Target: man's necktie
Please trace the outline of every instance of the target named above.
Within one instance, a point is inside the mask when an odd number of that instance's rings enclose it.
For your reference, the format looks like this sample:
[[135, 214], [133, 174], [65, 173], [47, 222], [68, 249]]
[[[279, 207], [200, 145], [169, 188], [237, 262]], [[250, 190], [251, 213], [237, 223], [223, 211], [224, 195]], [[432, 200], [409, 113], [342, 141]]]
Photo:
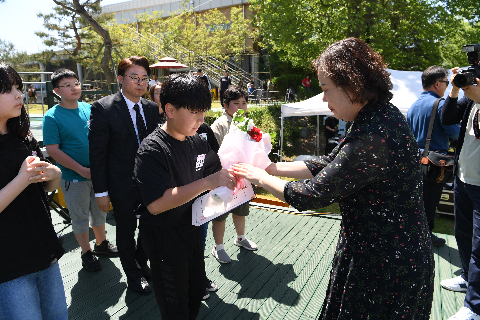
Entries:
[[133, 109], [135, 110], [136, 114], [136, 125], [138, 133], [138, 137], [141, 143], [146, 136], [147, 138], [148, 133], [146, 129], [145, 124], [143, 120], [142, 116], [140, 112], [140, 109], [138, 104], [135, 104]]

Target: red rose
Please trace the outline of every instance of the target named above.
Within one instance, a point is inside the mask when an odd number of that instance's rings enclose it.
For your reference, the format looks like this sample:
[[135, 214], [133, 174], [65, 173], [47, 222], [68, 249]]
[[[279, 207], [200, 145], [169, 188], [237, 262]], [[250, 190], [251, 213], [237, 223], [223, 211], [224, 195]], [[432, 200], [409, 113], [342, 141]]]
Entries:
[[254, 141], [259, 142], [262, 138], [262, 133], [260, 129], [256, 127], [254, 127], [250, 130], [249, 134]]

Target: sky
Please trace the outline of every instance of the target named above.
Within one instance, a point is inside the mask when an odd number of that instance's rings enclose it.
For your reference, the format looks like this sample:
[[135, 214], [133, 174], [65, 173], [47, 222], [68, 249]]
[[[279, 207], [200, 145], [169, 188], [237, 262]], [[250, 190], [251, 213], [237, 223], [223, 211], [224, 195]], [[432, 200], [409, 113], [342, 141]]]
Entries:
[[[13, 43], [18, 51], [25, 51], [30, 54], [39, 52], [46, 48], [39, 37], [34, 34], [37, 31], [46, 31], [43, 25], [43, 19], [36, 17], [38, 12], [47, 13], [51, 12], [55, 4], [52, 0], [6, 0], [0, 4], [0, 31], [1, 29], [0, 38], [1, 40]], [[102, 6], [124, 2], [127, 0], [101, 0]]]

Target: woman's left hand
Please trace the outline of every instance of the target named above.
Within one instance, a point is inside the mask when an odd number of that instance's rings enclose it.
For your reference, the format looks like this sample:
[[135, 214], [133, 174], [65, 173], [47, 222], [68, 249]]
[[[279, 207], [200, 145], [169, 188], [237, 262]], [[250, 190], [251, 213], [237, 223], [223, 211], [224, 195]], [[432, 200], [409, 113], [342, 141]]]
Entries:
[[35, 158], [35, 160], [30, 163], [30, 168], [27, 169], [27, 171], [31, 172], [33, 171], [38, 173], [38, 174], [29, 178], [33, 183], [52, 180], [61, 178], [61, 170], [57, 167], [49, 163], [44, 161], [40, 161], [39, 158]]
[[262, 186], [262, 178], [269, 175], [268, 174], [265, 170], [264, 170], [248, 164], [243, 163], [239, 163], [239, 164], [232, 165], [232, 167], [231, 167], [234, 171], [235, 175], [237, 175], [246, 179], [252, 183], [256, 185]]

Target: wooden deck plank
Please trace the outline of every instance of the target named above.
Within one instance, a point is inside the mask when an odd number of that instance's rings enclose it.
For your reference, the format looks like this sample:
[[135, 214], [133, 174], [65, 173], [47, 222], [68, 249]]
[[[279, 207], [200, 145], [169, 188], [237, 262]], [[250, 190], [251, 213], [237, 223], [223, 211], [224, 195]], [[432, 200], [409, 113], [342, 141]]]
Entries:
[[[250, 252], [232, 245], [236, 231], [229, 217], [225, 233], [225, 249], [234, 261], [226, 265], [219, 264], [210, 254], [214, 242], [210, 224], [206, 239], [205, 259], [207, 276], [218, 284], [219, 290], [202, 303], [198, 319], [216, 320], [221, 319], [316, 319], [321, 308], [328, 283], [331, 263], [339, 232], [339, 219], [331, 216], [313, 217], [303, 217], [284, 213], [289, 209], [270, 207], [259, 208], [252, 205], [250, 215], [246, 220], [246, 236], [258, 244], [259, 248], [258, 252]], [[128, 290], [119, 258], [99, 258], [103, 269], [98, 272], [88, 272], [82, 268], [79, 248], [70, 226], [61, 223], [62, 219], [52, 211], [52, 216], [56, 231], [63, 230], [66, 253], [59, 262], [64, 283], [69, 311], [69, 319], [161, 319], [154, 295], [142, 296]], [[464, 293], [455, 293], [441, 288], [439, 281], [460, 275], [461, 264], [454, 236], [437, 235], [447, 240], [447, 246], [434, 249], [436, 269], [434, 298], [431, 320], [447, 319], [463, 306]], [[106, 226], [107, 237], [112, 243], [116, 243], [115, 222], [109, 214]], [[94, 236], [92, 231], [89, 237], [93, 246]]]
[[[264, 228], [262, 239], [268, 239], [268, 242], [262, 242], [262, 246], [248, 259], [248, 254], [251, 252], [240, 251], [238, 261], [235, 265], [229, 266], [221, 266], [220, 269], [224, 277], [229, 279], [217, 294], [226, 303], [230, 302], [234, 303], [238, 298], [251, 298], [244, 289], [249, 288], [255, 281], [259, 281], [258, 278], [262, 273], [265, 268], [272, 264], [270, 256], [276, 246], [282, 248], [289, 244], [287, 239], [289, 232], [295, 233], [295, 230], [300, 230], [306, 224], [301, 221], [285, 214], [280, 213], [277, 219], [269, 222], [278, 227]], [[228, 308], [228, 304], [221, 308], [215, 308], [205, 316], [209, 319], [212, 318], [217, 319], [223, 315]], [[285, 238], [285, 241], [279, 241]]]
[[[438, 319], [447, 319], [456, 312], [455, 293], [451, 291], [443, 289], [440, 284], [440, 281], [444, 279], [448, 279], [453, 277], [451, 262], [451, 244], [448, 238], [445, 246], [434, 248], [434, 253], [437, 258], [438, 264], [435, 265], [436, 269], [434, 300], [432, 308], [432, 316], [438, 316]], [[436, 312], [439, 308], [442, 312]]]
[[[279, 280], [287, 278], [291, 280], [295, 277], [291, 263], [285, 263], [286, 258], [297, 251], [305, 243], [304, 238], [315, 224], [319, 222], [308, 218], [306, 220], [299, 217], [292, 216], [278, 227], [283, 228], [283, 225], [292, 223], [289, 221], [296, 221], [296, 226], [288, 231], [287, 235], [278, 234], [275, 238], [272, 238], [272, 242], [276, 243], [269, 252], [264, 254], [264, 258], [271, 262], [262, 270], [258, 270], [261, 268], [256, 268], [258, 272], [257, 279], [251, 279], [252, 286], [245, 284], [241, 289], [238, 300], [231, 302], [240, 310], [256, 311], [259, 309], [251, 306], [251, 301], [258, 299], [264, 300], [269, 297], [273, 297], [274, 301], [279, 301], [284, 294], [273, 296], [267, 290], [261, 291], [271, 286], [281, 286], [280, 291], [292, 290], [287, 285], [289, 281], [282, 283]], [[231, 310], [227, 310], [222, 319], [234, 319], [238, 317], [241, 312], [236, 313]], [[277, 241], [277, 237], [282, 237], [282, 241]], [[250, 274], [249, 278], [254, 278]], [[245, 297], [251, 297], [249, 300]]]
[[[299, 262], [299, 257], [308, 252], [312, 255], [317, 254], [317, 250], [311, 251], [312, 248], [321, 248], [323, 242], [330, 242], [325, 236], [332, 226], [320, 220], [323, 218], [309, 217], [313, 220], [317, 220], [318, 223], [310, 228], [309, 232], [301, 243], [290, 255], [286, 256], [283, 262], [278, 262], [287, 265], [292, 265], [292, 272], [294, 277], [283, 276], [280, 274], [276, 274], [269, 280], [268, 285], [264, 286], [260, 292], [265, 291], [261, 296], [265, 296], [264, 300], [252, 301], [252, 306], [258, 305], [256, 308], [263, 318], [281, 319], [280, 314], [284, 312], [294, 305], [301, 293], [293, 289], [298, 278], [297, 271], [301, 269]], [[279, 313], [271, 314], [275, 310], [280, 310]], [[284, 290], [285, 286], [290, 290]], [[321, 309], [321, 304], [317, 310]], [[306, 216], [301, 219], [306, 219]]]
[[[313, 255], [298, 276], [298, 280], [293, 285], [294, 289], [297, 285], [300, 290], [300, 296], [298, 297], [298, 301], [285, 315], [284, 319], [301, 319], [305, 311], [311, 300], [312, 295], [317, 291], [317, 288], [320, 284], [322, 289], [318, 291], [323, 290], [323, 296], [325, 295], [329, 278], [331, 263], [338, 239], [339, 225], [332, 225], [332, 227], [325, 237], [327, 241], [321, 243], [321, 248], [318, 249], [319, 254]], [[323, 298], [319, 301], [313, 301], [312, 304], [316, 305], [317, 315], [320, 310], [323, 302]], [[307, 318], [316, 316], [314, 314], [304, 317]]]

